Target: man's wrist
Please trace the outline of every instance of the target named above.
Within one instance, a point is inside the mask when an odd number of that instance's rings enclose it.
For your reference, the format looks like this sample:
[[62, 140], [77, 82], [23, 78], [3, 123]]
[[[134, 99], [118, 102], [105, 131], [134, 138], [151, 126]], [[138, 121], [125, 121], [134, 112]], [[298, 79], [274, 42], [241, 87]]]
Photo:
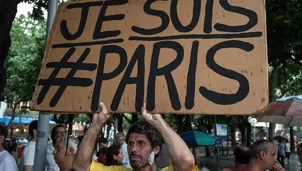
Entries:
[[162, 133], [161, 130], [165, 129], [166, 125], [167, 126], [164, 120], [162, 119], [158, 119], [160, 120], [153, 120], [151, 124], [154, 128], [155, 127], [160, 134]]
[[100, 132], [103, 126], [102, 124], [100, 125], [96, 125], [92, 124], [89, 129], [91, 132]]

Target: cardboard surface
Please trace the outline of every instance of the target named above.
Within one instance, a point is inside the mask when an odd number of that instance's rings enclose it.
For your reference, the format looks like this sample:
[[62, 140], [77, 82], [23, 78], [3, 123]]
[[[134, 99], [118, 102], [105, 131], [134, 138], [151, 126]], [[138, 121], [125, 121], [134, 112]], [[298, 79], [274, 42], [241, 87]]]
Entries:
[[231, 0], [227, 1], [175, 0], [162, 1], [120, 0], [118, 1], [84, 1], [61, 4], [58, 8], [46, 49], [42, 67], [32, 104], [32, 109], [43, 112], [60, 113], [91, 113], [98, 110], [98, 102], [103, 101], [111, 112], [139, 112], [144, 100], [147, 102], [147, 109], [152, 112], [161, 113], [188, 114], [250, 114], [265, 107], [268, 102], [268, 83], [265, 8], [265, 0]]

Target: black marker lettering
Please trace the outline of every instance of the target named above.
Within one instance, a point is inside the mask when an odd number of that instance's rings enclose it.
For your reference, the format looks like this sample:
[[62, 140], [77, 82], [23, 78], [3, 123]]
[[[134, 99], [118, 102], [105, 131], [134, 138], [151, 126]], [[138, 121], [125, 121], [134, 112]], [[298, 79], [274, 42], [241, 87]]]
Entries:
[[[162, 42], [158, 42], [154, 44], [153, 49], [153, 53], [151, 57], [150, 75], [149, 76], [147, 92], [147, 109], [151, 111], [155, 110], [155, 93], [156, 77], [161, 75], [165, 76], [168, 88], [170, 100], [172, 105], [173, 110], [180, 110], [181, 108], [179, 97], [176, 86], [171, 73], [174, 70], [180, 65], [183, 60], [184, 54], [184, 50], [182, 46], [177, 42], [169, 41], [164, 41]], [[160, 51], [162, 48], [166, 48], [173, 49], [177, 54], [176, 58], [172, 62], [165, 66], [161, 68], [158, 68], [158, 63], [159, 59]]]
[[[144, 59], [145, 57], [145, 47], [144, 45], [140, 45], [136, 50], [133, 55], [126, 70], [124, 75], [120, 83], [114, 96], [112, 101], [111, 108], [112, 111], [116, 111], [118, 108], [120, 101], [125, 89], [127, 84], [136, 84], [136, 94], [135, 107], [137, 112], [139, 112], [144, 102], [144, 85], [145, 65]], [[137, 60], [137, 77], [131, 77], [131, 74], [135, 65], [135, 64]]]
[[[46, 68], [54, 68], [50, 75], [47, 79], [41, 79], [37, 82], [39, 86], [43, 86], [40, 92], [37, 100], [37, 104], [41, 104], [52, 86], [57, 86], [58, 88], [56, 92], [51, 100], [49, 104], [50, 107], [55, 107], [61, 98], [66, 88], [71, 87], [88, 87], [92, 85], [93, 84], [93, 80], [89, 78], [75, 77], [76, 72], [84, 70], [85, 71], [93, 71], [97, 68], [97, 64], [88, 63], [84, 63], [84, 61], [88, 56], [90, 52], [90, 48], [86, 48], [82, 54], [78, 59], [76, 62], [68, 62], [68, 60], [72, 57], [76, 50], [76, 48], [70, 48], [59, 62], [50, 62], [46, 64]], [[60, 73], [61, 69], [71, 69], [65, 78], [57, 78], [58, 74]]]
[[238, 91], [234, 94], [225, 94], [219, 93], [209, 90], [205, 87], [201, 86], [199, 90], [201, 95], [203, 96], [210, 101], [216, 104], [225, 105], [229, 105], [234, 104], [243, 100], [249, 93], [249, 82], [246, 77], [232, 70], [228, 69], [226, 69], [220, 66], [215, 62], [214, 57], [216, 53], [217, 52], [222, 49], [231, 48], [236, 48], [241, 49], [248, 52], [253, 50], [254, 46], [250, 43], [236, 40], [230, 40], [232, 41], [228, 41], [222, 42], [214, 46], [208, 50], [206, 58], [206, 63], [212, 70], [218, 74], [231, 79], [235, 80], [239, 82], [239, 87]]
[[[100, 94], [102, 86], [103, 81], [105, 80], [109, 80], [117, 76], [123, 71], [127, 64], [127, 56], [126, 51], [122, 48], [118, 46], [114, 45], [106, 45], [101, 48], [99, 61], [96, 79], [95, 80], [95, 84], [92, 96], [91, 109], [92, 112], [96, 112], [97, 111], [99, 106]], [[120, 60], [120, 62], [116, 69], [114, 70], [110, 73], [104, 73], [105, 61], [106, 55], [111, 53], [115, 53], [119, 54]]]
[[169, 16], [163, 11], [151, 9], [151, 4], [157, 1], [147, 0], [145, 4], [144, 5], [144, 11], [145, 13], [153, 16], [157, 16], [161, 18], [162, 22], [163, 23], [159, 26], [155, 28], [149, 29], [140, 28], [136, 26], [133, 26], [131, 30], [139, 34], [146, 35], [152, 35], [157, 34], [164, 31], [168, 26], [170, 21], [169, 18]]
[[[201, 0], [194, 0], [193, 11], [192, 9], [193, 13], [192, 19], [190, 24], [186, 26], [183, 26], [178, 17], [177, 8], [177, 4], [178, 0], [172, 0], [171, 5], [170, 11], [171, 19], [172, 22], [176, 30], [180, 32], [189, 32], [193, 30], [196, 26], [198, 23], [200, 17], [201, 7]], [[187, 10], [189, 10], [188, 8]]]
[[204, 25], [204, 33], [211, 33], [212, 31], [212, 27], [213, 11], [213, 0], [207, 0], [206, 6]]
[[82, 8], [81, 13], [79, 26], [77, 30], [74, 34], [71, 34], [69, 30], [68, 31], [67, 22], [66, 20], [61, 21], [60, 26], [61, 33], [63, 37], [67, 40], [74, 40], [80, 37], [82, 34], [84, 30], [86, 23], [88, 15], [89, 9], [92, 6], [100, 6], [104, 3], [101, 1], [97, 1], [95, 2], [79, 3], [67, 5], [66, 9], [81, 8]]
[[93, 39], [98, 39], [112, 37], [118, 36], [121, 32], [120, 30], [108, 31], [101, 32], [102, 25], [104, 21], [112, 21], [123, 20], [125, 16], [124, 14], [118, 14], [106, 16], [105, 14], [108, 7], [108, 6], [123, 5], [127, 3], [129, 1], [127, 0], [112, 0], [108, 1], [105, 1], [104, 4], [100, 10], [99, 16], [98, 17], [97, 22], [95, 26], [93, 37]]
[[236, 26], [230, 26], [218, 23], [213, 27], [218, 31], [229, 32], [243, 32], [248, 30], [252, 28], [258, 23], [258, 19], [257, 15], [254, 11], [236, 6], [233, 6], [229, 4], [228, 0], [219, 0], [220, 4], [225, 10], [236, 13], [241, 14], [248, 17], [249, 19], [248, 23], [244, 25]]
[[187, 90], [185, 104], [186, 109], [191, 109], [194, 107], [195, 93], [196, 71], [197, 61], [198, 51], [199, 43], [198, 41], [194, 41], [192, 45], [191, 55], [189, 67], [187, 77]]

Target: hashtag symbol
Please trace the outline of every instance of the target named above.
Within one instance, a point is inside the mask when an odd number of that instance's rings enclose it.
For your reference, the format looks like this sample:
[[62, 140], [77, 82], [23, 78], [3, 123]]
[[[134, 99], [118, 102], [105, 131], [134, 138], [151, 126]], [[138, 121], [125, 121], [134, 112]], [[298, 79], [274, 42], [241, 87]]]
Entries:
[[[37, 104], [41, 104], [44, 100], [48, 92], [52, 86], [56, 86], [60, 87], [58, 89], [51, 100], [49, 104], [50, 108], [56, 106], [61, 97], [68, 86], [71, 87], [87, 87], [93, 84], [93, 80], [88, 78], [84, 78], [74, 77], [77, 71], [81, 70], [88, 71], [93, 71], [97, 68], [97, 64], [83, 63], [83, 62], [87, 57], [90, 52], [90, 48], [86, 48], [80, 57], [76, 62], [68, 62], [68, 61], [72, 56], [74, 53], [76, 49], [71, 47], [68, 51], [60, 61], [61, 62], [50, 62], [46, 64], [46, 68], [54, 68], [48, 79], [41, 79], [37, 82], [39, 86], [43, 86], [40, 92], [37, 100]], [[57, 76], [61, 70], [62, 69], [71, 69], [65, 78], [57, 78]]]

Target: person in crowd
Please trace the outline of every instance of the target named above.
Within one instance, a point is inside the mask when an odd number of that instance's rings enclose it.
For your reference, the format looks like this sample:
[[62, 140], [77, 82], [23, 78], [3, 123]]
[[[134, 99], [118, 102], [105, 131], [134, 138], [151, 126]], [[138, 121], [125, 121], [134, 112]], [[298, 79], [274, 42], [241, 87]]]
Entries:
[[97, 161], [104, 164], [106, 159], [106, 152], [108, 147], [108, 143], [107, 139], [103, 138], [101, 138], [99, 144], [99, 151], [97, 155], [98, 157]]
[[[72, 170], [72, 163], [74, 159], [75, 155], [77, 151], [77, 143], [78, 143], [74, 138], [70, 138], [67, 141], [68, 137], [66, 136], [65, 136], [58, 138], [58, 139], [55, 144], [55, 148], [53, 152], [54, 156], [54, 158], [60, 169], [60, 171], [68, 171]], [[67, 142], [68, 142], [68, 146], [67, 146]], [[67, 147], [66, 149], [66, 145]]]
[[284, 161], [285, 155], [285, 151], [286, 145], [285, 147], [285, 142], [286, 141], [283, 140], [279, 141], [278, 148], [278, 154], [277, 158], [280, 164], [284, 167]]
[[290, 149], [290, 144], [288, 140], [286, 141], [285, 150], [285, 158], [287, 158], [287, 162], [289, 165], [290, 161], [289, 163], [290, 159], [291, 152]]
[[271, 169], [269, 170], [272, 171], [285, 171], [285, 170], [281, 164], [277, 163], [276, 163], [274, 164], [273, 164]]
[[301, 170], [302, 171], [302, 143], [300, 143], [299, 145], [298, 143], [297, 149], [297, 153], [298, 157], [301, 167], [300, 171]]
[[160, 168], [164, 168], [168, 166], [169, 166], [169, 165], [171, 161], [171, 156], [170, 158], [169, 153], [166, 145], [163, 143], [161, 147], [160, 153], [156, 159], [155, 162], [156, 166]]
[[123, 159], [123, 166], [127, 168], [131, 168], [129, 160], [129, 158], [127, 150], [127, 143], [125, 141], [125, 137], [124, 133], [120, 132], [119, 132], [117, 133], [116, 133], [114, 137], [115, 141], [115, 144], [119, 145], [120, 146], [121, 146], [124, 158]]
[[53, 145], [54, 147], [58, 139], [65, 136], [66, 134], [66, 130], [64, 125], [60, 124], [55, 126], [54, 126], [52, 130], [51, 131], [51, 137]]
[[234, 149], [235, 163], [235, 165], [238, 170], [238, 171], [242, 171], [248, 164], [250, 161], [251, 157], [250, 148], [249, 148], [245, 146], [239, 146]]
[[[100, 102], [100, 112], [93, 116], [91, 127], [86, 132], [77, 152], [72, 166], [74, 170], [79, 171], [132, 171], [130, 170], [139, 171], [155, 171], [159, 169], [163, 171], [189, 171], [193, 169], [194, 165], [194, 157], [185, 143], [168, 125], [163, 119], [160, 114], [151, 114], [146, 111], [145, 104], [142, 110], [142, 117], [145, 121], [138, 122], [132, 125], [129, 129], [126, 138], [127, 146], [130, 162], [132, 168], [127, 168], [119, 166], [105, 166], [99, 162], [92, 161], [92, 154], [94, 150], [94, 146], [100, 132], [105, 123], [110, 119], [111, 115], [107, 110], [104, 104]], [[161, 169], [156, 167], [154, 160], [160, 151], [162, 142], [162, 138], [163, 138], [171, 157], [172, 163], [166, 168]]]
[[123, 162], [123, 153], [121, 147], [121, 146], [114, 144], [107, 149], [105, 165], [108, 166], [122, 166]]
[[29, 134], [31, 138], [31, 139], [26, 146], [23, 151], [21, 162], [21, 165], [20, 170], [23, 171], [32, 171], [33, 169], [35, 154], [35, 150], [37, 138], [37, 132], [38, 124], [38, 120], [35, 120], [31, 122], [29, 126]]
[[235, 156], [234, 160], [235, 164], [235, 168], [226, 168], [222, 170], [224, 171], [243, 171], [244, 169], [248, 164], [251, 158], [250, 150], [251, 149], [245, 146], [237, 146], [234, 150], [234, 156]]
[[8, 131], [5, 126], [0, 125], [0, 171], [18, 171], [16, 162], [14, 158], [9, 152], [4, 149], [4, 146], [5, 140], [8, 135]]
[[65, 136], [65, 129], [64, 125], [59, 124], [59, 125], [54, 126], [52, 130], [51, 131], [51, 139], [52, 140], [48, 141], [47, 154], [46, 161], [46, 165], [47, 171], [58, 171], [60, 170], [58, 165], [57, 164], [54, 159], [54, 153], [53, 155], [54, 149], [54, 147], [57, 140], [61, 137]]
[[250, 150], [250, 152], [251, 158], [249, 164], [245, 167], [244, 167], [243, 171], [264, 171], [268, 169], [271, 169], [276, 160], [276, 150], [274, 144], [267, 140], [261, 139], [263, 140], [257, 140], [252, 146]]

